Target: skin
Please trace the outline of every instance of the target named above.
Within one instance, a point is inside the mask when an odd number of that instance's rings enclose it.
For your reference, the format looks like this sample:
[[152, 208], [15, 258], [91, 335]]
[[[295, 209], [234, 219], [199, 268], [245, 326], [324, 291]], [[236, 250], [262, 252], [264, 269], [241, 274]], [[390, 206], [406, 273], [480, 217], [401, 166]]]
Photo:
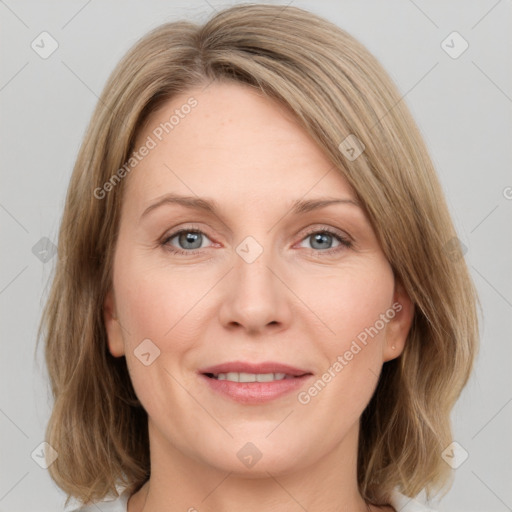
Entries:
[[[227, 512], [243, 508], [246, 512], [285, 511], [368, 511], [357, 489], [356, 471], [359, 418], [373, 394], [383, 363], [401, 355], [412, 319], [413, 306], [394, 276], [363, 209], [351, 203], [338, 203], [305, 213], [291, 214], [292, 201], [325, 197], [356, 200], [353, 190], [312, 140], [283, 107], [242, 84], [215, 83], [206, 88], [196, 88], [174, 98], [151, 117], [138, 136], [137, 148], [192, 95], [199, 103], [133, 170], [127, 179], [113, 269], [113, 284], [103, 307], [110, 353], [126, 360], [135, 391], [148, 414], [152, 474], [149, 481], [129, 499], [128, 512], [154, 511]], [[403, 308], [307, 405], [299, 403], [296, 391], [264, 404], [240, 404], [213, 391], [198, 377], [198, 369], [228, 361], [277, 361], [308, 370], [319, 379], [363, 330], [373, 324], [397, 301]], [[214, 214], [170, 203], [141, 214], [168, 193], [208, 198], [217, 201], [219, 210]], [[235, 250], [247, 236], [252, 236], [264, 250], [254, 262], [248, 264]], [[133, 352], [148, 337], [160, 349], [160, 355], [146, 367]], [[249, 441], [263, 454], [254, 467], [244, 467], [236, 453]], [[177, 236], [169, 239], [178, 229], [199, 229], [204, 235], [199, 249]], [[319, 233], [328, 227], [354, 243], [348, 248], [329, 234], [320, 246], [309, 230]], [[173, 254], [168, 247], [189, 251], [184, 254]]]

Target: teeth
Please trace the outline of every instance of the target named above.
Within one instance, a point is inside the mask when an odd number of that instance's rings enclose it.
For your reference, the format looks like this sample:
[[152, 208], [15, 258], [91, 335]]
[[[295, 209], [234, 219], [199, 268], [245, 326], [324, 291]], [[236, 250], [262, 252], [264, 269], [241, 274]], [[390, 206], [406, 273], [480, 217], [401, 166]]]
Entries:
[[276, 380], [282, 380], [286, 378], [294, 378], [290, 376], [287, 377], [285, 373], [275, 373], [257, 374], [241, 372], [229, 372], [227, 373], [221, 373], [215, 376], [218, 380], [226, 380], [236, 382], [268, 382]]

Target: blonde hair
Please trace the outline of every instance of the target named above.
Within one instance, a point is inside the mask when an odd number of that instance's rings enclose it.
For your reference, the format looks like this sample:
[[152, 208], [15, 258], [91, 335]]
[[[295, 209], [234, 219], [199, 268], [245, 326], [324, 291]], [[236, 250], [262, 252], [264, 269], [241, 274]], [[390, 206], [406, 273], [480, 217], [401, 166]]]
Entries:
[[[109, 353], [101, 305], [111, 284], [113, 255], [120, 216], [124, 179], [98, 200], [96, 193], [129, 158], [138, 134], [151, 113], [178, 94], [215, 80], [229, 80], [246, 84], [287, 106], [351, 185], [368, 214], [388, 261], [414, 304], [414, 318], [402, 356], [384, 364], [377, 388], [360, 421], [358, 483], [361, 496], [371, 503], [386, 504], [393, 487], [412, 497], [425, 488], [428, 496], [448, 486], [450, 469], [440, 456], [451, 440], [450, 412], [470, 374], [478, 344], [477, 297], [464, 259], [457, 244], [456, 234], [433, 166], [420, 134], [400, 94], [377, 60], [355, 39], [332, 23], [298, 8], [267, 5], [239, 5], [220, 12], [202, 26], [183, 21], [163, 24], [146, 35], [127, 53], [110, 76], [93, 115], [71, 176], [59, 236], [56, 272], [41, 323], [47, 365], [55, 403], [47, 429], [47, 440], [60, 454], [49, 470], [51, 477], [68, 495], [86, 503], [118, 495], [116, 486], [123, 485], [135, 493], [150, 476], [147, 414], [135, 395], [124, 358], [115, 358]], [[364, 152], [354, 160], [338, 147], [351, 134], [364, 144]]]

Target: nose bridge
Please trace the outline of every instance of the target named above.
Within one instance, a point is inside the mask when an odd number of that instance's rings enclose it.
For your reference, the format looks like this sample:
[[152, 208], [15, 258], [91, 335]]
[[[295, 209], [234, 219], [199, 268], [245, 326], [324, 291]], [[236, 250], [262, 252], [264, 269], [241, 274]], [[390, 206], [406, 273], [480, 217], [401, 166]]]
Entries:
[[244, 241], [239, 244], [236, 249], [237, 256], [235, 260], [235, 273], [237, 281], [237, 287], [242, 291], [248, 291], [253, 293], [261, 291], [269, 292], [273, 285], [272, 280], [272, 274], [269, 269], [274, 263], [272, 254], [273, 252], [267, 242], [264, 246], [252, 237], [247, 237]]
[[274, 252], [270, 245], [270, 241], [271, 237], [266, 237], [262, 244], [252, 236], [248, 236], [237, 246], [236, 250], [237, 256], [235, 260], [235, 274], [237, 281], [235, 289], [239, 292], [239, 300], [245, 298], [253, 304], [247, 304], [254, 308], [263, 306], [263, 303], [269, 303], [273, 298], [276, 291], [275, 286], [274, 277], [269, 268], [276, 264], [273, 257]]
[[262, 330], [265, 326], [286, 323], [288, 319], [286, 300], [286, 289], [273, 273], [274, 267], [278, 267], [278, 263], [275, 259], [275, 252], [269, 244], [270, 236], [265, 238], [265, 243], [260, 243], [254, 236], [247, 236], [236, 248], [236, 253], [234, 257], [234, 270], [230, 273], [232, 282], [228, 294], [224, 298], [222, 320], [224, 324], [238, 324], [245, 327], [249, 330]]

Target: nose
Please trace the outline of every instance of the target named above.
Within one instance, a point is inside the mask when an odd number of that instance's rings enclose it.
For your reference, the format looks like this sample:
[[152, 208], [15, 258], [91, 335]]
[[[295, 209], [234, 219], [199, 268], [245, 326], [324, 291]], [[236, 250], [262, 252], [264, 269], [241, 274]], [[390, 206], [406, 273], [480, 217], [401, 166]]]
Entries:
[[249, 334], [255, 334], [276, 333], [287, 328], [292, 318], [291, 305], [289, 301], [291, 293], [285, 284], [275, 258], [272, 258], [272, 250], [265, 250], [253, 261], [237, 254], [234, 255], [234, 267], [225, 280], [220, 311], [220, 321], [226, 329], [244, 331]]

